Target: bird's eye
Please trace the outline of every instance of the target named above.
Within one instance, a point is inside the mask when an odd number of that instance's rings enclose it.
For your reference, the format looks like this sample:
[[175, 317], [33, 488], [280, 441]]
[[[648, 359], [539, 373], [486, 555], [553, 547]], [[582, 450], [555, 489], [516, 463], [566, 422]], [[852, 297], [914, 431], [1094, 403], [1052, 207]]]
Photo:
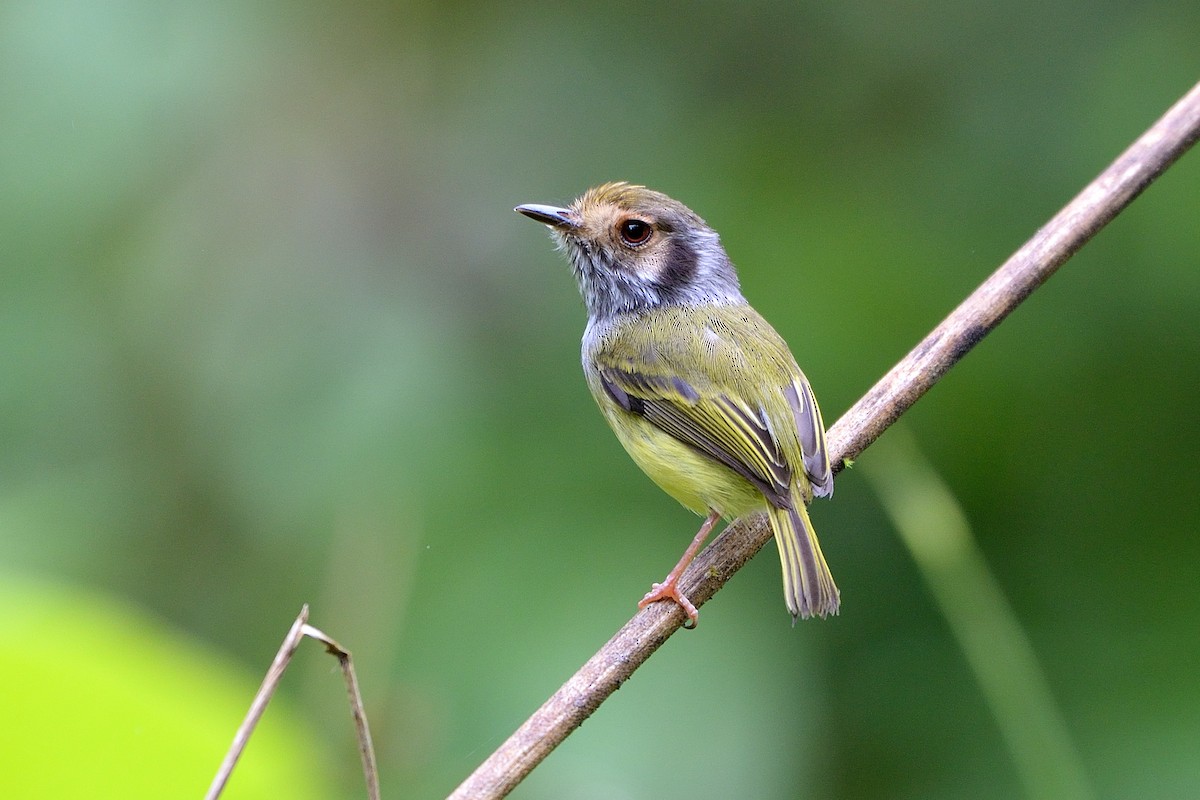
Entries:
[[652, 226], [648, 223], [642, 220], [634, 218], [630, 218], [621, 222], [619, 226], [619, 233], [622, 240], [626, 245], [635, 247], [643, 244], [649, 240], [653, 230]]

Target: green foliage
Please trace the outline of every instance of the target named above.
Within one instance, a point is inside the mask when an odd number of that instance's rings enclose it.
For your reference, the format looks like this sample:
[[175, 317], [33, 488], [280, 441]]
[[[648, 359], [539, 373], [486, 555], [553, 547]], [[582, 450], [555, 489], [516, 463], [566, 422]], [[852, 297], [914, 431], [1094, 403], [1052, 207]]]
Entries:
[[[243, 667], [221, 659], [140, 611], [97, 594], [6, 576], [0, 580], [0, 680], [7, 689], [0, 697], [0, 715], [8, 722], [0, 730], [0, 750], [4, 755], [5, 795], [14, 798], [55, 797], [113, 797], [132, 798], [199, 797], [206, 791], [261, 678]], [[320, 768], [319, 746], [283, 703], [274, 703], [223, 796], [231, 799], [329, 797], [329, 780]]]

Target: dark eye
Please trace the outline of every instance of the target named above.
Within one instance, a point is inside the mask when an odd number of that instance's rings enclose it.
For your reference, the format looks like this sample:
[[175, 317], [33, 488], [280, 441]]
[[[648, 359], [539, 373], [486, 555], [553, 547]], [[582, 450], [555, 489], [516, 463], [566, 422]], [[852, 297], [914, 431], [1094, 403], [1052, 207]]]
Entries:
[[626, 245], [633, 246], [637, 246], [645, 243], [651, 236], [653, 229], [649, 223], [639, 219], [631, 218], [620, 223], [619, 228], [620, 237]]

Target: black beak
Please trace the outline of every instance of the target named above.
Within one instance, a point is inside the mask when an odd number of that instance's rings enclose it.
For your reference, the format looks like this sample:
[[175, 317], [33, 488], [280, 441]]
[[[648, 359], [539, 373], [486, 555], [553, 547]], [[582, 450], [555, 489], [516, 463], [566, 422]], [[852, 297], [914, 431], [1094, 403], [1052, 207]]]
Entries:
[[571, 230], [580, 227], [581, 221], [578, 214], [570, 209], [538, 204], [526, 204], [517, 206], [514, 210], [534, 220], [559, 230]]

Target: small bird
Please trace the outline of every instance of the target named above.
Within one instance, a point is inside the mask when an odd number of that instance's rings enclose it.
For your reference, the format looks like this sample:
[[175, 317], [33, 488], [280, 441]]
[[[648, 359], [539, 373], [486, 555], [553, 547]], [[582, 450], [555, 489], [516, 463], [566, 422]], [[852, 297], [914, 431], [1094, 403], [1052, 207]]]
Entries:
[[767, 513], [781, 559], [785, 601], [793, 619], [837, 614], [840, 598], [805, 508], [814, 496], [829, 497], [834, 490], [822, 418], [809, 384], [782, 337], [744, 299], [734, 267], [714, 231], [688, 207], [659, 192], [621, 181], [591, 188], [567, 208], [536, 204], [519, 205], [514, 210], [546, 225], [573, 268], [589, 316], [582, 341], [582, 366], [589, 387], [602, 413], [631, 457], [664, 491], [706, 520], [674, 569], [641, 600], [639, 608], [665, 598], [680, 604], [693, 628], [699, 612], [678, 587], [679, 579], [718, 521], [761, 510]]

